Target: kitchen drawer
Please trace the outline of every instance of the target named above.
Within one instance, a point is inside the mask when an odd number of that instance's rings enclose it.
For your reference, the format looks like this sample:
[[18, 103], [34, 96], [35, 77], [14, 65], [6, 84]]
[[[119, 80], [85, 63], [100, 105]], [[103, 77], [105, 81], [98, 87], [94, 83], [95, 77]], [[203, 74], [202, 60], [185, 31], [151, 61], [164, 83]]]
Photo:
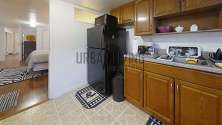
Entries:
[[162, 64], [154, 63], [146, 61], [144, 63], [144, 71], [159, 74], [173, 78], [190, 82], [207, 87], [215, 89], [222, 90], [222, 75], [211, 73], [201, 71], [190, 69], [173, 66], [166, 65]]
[[138, 69], [143, 70], [144, 66], [144, 61], [142, 60], [131, 58], [125, 58], [124, 61], [124, 65], [130, 67]]

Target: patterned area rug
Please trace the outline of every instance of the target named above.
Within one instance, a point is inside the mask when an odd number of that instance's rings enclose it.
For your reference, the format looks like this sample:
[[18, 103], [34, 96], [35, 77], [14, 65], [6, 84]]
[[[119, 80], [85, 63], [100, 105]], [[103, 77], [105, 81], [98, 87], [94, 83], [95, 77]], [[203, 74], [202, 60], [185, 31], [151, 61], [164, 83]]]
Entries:
[[0, 72], [0, 86], [6, 85], [18, 82], [25, 80], [26, 80], [39, 77], [41, 76], [41, 73], [37, 73], [29, 72], [27, 71], [27, 67], [19, 67], [17, 68], [1, 69]]
[[20, 90], [14, 90], [16, 91], [12, 91], [8, 93], [0, 95], [0, 112], [4, 112], [9, 110], [17, 106], [19, 96], [20, 92]]
[[75, 95], [78, 100], [82, 105], [84, 107], [88, 109], [94, 108], [100, 104], [107, 99], [107, 97], [101, 94], [95, 90], [90, 86], [89, 86], [87, 87], [86, 87], [78, 91], [77, 91], [76, 95]]

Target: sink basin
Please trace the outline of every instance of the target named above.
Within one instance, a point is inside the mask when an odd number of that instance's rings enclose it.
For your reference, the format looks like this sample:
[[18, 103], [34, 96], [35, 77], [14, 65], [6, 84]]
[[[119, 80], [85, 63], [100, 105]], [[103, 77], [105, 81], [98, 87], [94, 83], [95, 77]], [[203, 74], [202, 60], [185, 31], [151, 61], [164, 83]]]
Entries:
[[186, 63], [186, 58], [174, 57], [173, 60], [173, 62], [182, 63]]
[[[213, 67], [213, 64], [207, 60], [203, 59], [199, 59], [198, 63], [197, 64], [193, 64], [191, 65], [196, 65], [209, 67]], [[174, 62], [186, 64], [186, 58], [176, 57], [175, 56], [172, 62]]]

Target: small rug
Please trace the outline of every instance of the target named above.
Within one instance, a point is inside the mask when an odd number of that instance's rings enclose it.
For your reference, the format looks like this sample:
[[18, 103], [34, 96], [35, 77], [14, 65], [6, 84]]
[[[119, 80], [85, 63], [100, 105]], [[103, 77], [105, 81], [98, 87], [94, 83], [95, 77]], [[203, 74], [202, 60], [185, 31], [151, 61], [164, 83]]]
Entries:
[[89, 86], [87, 87], [86, 87], [78, 91], [77, 92], [75, 95], [75, 96], [82, 105], [84, 107], [88, 109], [90, 109], [94, 108], [100, 104], [107, 99], [107, 97], [101, 94], [94, 89], [90, 86]]
[[27, 67], [20, 67], [16, 68], [2, 69], [0, 71], [0, 86], [6, 85], [18, 82], [25, 80], [26, 80], [39, 77], [41, 76], [41, 73], [28, 72], [27, 69]]
[[0, 112], [4, 112], [11, 109], [16, 107], [18, 102], [18, 99], [20, 92], [19, 90], [14, 90], [16, 91], [12, 91], [5, 94], [0, 95]]
[[162, 122], [155, 118], [156, 117], [151, 116], [148, 121], [146, 125], [164, 125]]

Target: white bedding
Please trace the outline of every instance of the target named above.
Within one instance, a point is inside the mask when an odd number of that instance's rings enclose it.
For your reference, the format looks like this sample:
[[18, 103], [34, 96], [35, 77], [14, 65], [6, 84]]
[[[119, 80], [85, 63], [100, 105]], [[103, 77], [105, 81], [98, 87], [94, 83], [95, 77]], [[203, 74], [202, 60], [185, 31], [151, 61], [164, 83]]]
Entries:
[[34, 64], [32, 67], [32, 71], [36, 72], [37, 71], [49, 70], [48, 69], [48, 63], [41, 63], [39, 64]]
[[26, 65], [28, 66], [28, 70], [30, 70], [37, 64], [42, 64], [46, 63], [47, 65], [49, 56], [49, 51], [45, 50], [36, 50], [32, 52], [28, 57], [26, 61]]

